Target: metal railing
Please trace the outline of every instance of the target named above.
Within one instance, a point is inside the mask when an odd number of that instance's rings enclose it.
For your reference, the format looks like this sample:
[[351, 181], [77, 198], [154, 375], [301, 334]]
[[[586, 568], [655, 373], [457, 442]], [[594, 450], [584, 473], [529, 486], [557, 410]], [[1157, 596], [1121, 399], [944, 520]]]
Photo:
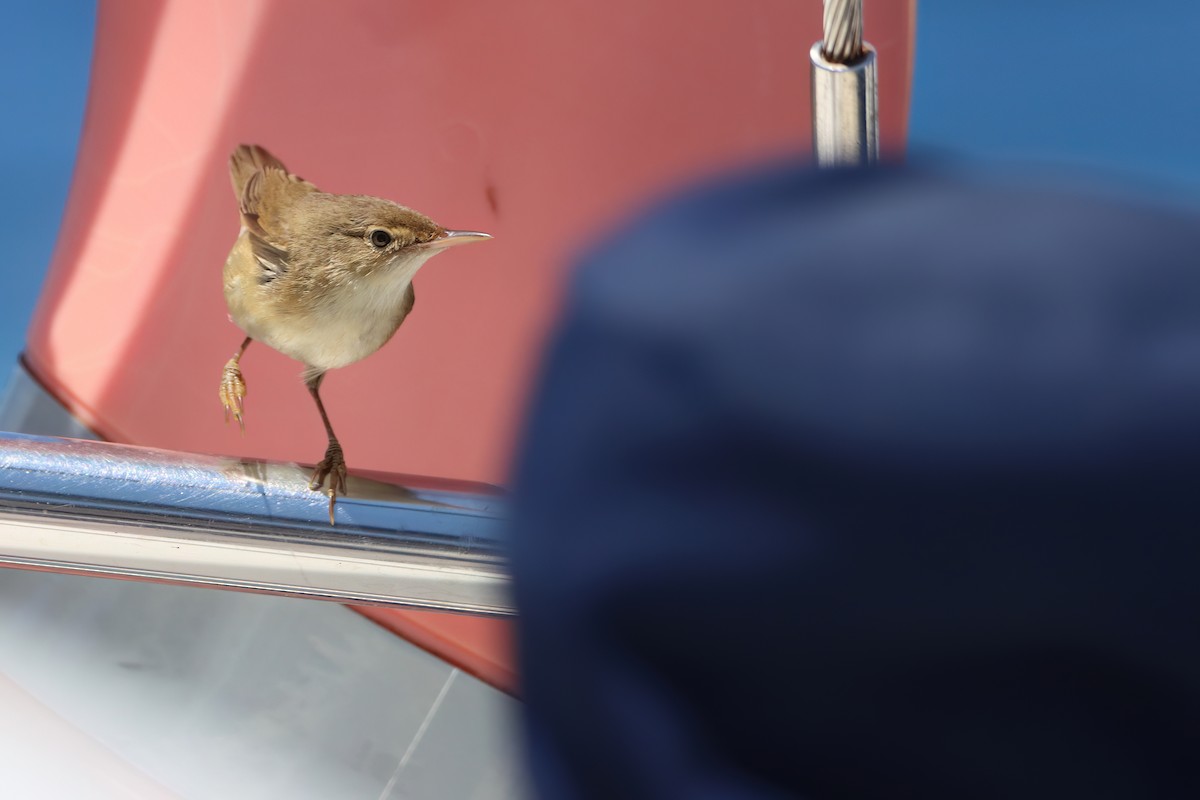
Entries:
[[496, 616], [514, 614], [502, 541], [502, 493], [487, 485], [362, 473], [349, 478], [349, 496], [338, 499], [337, 527], [329, 526], [326, 495], [308, 490], [308, 472], [297, 465], [187, 454], [89, 441], [0, 433], [0, 566], [223, 588], [361, 604], [398, 606]]

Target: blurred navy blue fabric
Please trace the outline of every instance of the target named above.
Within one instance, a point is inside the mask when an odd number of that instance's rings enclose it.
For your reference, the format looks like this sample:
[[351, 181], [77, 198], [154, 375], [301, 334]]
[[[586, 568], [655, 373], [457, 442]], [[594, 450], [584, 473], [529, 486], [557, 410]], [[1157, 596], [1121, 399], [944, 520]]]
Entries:
[[1200, 797], [1200, 490], [1200, 226], [1190, 213], [1019, 180], [992, 181], [934, 166], [816, 174], [796, 166], [733, 179], [675, 199], [621, 231], [577, 271], [534, 405], [516, 481], [514, 565], [528, 737], [536, 784], [545, 798], [896, 798]]

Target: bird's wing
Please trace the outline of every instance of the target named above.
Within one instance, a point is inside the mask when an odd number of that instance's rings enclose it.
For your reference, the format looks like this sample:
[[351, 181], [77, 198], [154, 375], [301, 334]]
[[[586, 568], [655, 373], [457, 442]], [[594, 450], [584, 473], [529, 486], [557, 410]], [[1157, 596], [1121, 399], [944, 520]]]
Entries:
[[281, 220], [289, 207], [305, 196], [318, 190], [314, 185], [289, 172], [282, 162], [262, 147], [255, 145], [240, 145], [232, 153], [229, 160], [230, 175], [238, 202], [242, 223], [250, 233], [250, 243], [255, 256], [265, 271], [268, 281], [287, 271], [287, 235]]
[[412, 284], [410, 281], [401, 305], [400, 313], [401, 323], [405, 319], [412, 310], [415, 304], [415, 292]]

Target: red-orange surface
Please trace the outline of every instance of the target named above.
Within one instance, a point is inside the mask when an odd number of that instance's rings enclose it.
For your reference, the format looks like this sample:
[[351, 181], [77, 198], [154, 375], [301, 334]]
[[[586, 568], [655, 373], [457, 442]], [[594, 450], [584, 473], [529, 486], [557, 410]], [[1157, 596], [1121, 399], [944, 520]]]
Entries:
[[[322, 391], [352, 467], [504, 483], [523, 403], [565, 269], [574, 254], [618, 219], [675, 184], [731, 165], [809, 150], [808, 51], [820, 34], [820, 0], [562, 3], [414, 3], [368, 0], [300, 4], [286, 0], [101, 1], [90, 96], [74, 181], [47, 283], [28, 336], [27, 361], [37, 378], [98, 433], [112, 440], [178, 449], [314, 462], [326, 447], [322, 427], [298, 378], [300, 365], [256, 344], [242, 362], [248, 385], [245, 437], [223, 422], [216, 391], [221, 369], [243, 336], [226, 318], [220, 271], [239, 224], [224, 163], [238, 142], [264, 143], [294, 171], [327, 190], [380, 195], [420, 209], [447, 226], [492, 232], [496, 241], [443, 254], [417, 276], [417, 307], [395, 339], [378, 354], [329, 376]], [[513, 685], [508, 629], [502, 624], [440, 615], [374, 611], [371, 616], [499, 685]], [[867, 0], [867, 37], [878, 49], [884, 148], [898, 152], [905, 138], [915, 0]]]

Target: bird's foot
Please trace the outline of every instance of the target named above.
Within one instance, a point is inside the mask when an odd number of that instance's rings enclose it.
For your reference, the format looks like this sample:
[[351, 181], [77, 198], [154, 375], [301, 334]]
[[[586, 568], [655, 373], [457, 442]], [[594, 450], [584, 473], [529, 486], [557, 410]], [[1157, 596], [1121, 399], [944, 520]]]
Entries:
[[238, 364], [237, 358], [231, 358], [225, 366], [222, 375], [219, 393], [225, 413], [226, 424], [232, 415], [244, 433], [244, 422], [243, 418], [244, 400], [246, 393], [246, 385]]
[[334, 512], [335, 503], [338, 494], [346, 495], [347, 470], [342, 449], [337, 440], [330, 442], [324, 458], [316, 467], [313, 473], [309, 489], [318, 490], [328, 482], [327, 492], [329, 496], [329, 520], [331, 525], [335, 525]]

